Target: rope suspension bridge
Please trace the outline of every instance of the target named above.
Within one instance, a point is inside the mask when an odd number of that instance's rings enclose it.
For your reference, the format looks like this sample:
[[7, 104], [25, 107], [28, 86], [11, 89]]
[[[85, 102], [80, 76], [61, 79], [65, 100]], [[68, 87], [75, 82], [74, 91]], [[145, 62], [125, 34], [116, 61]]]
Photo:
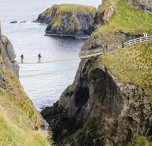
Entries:
[[89, 55], [78, 57], [68, 58], [56, 60], [45, 61], [41, 62], [32, 62], [22, 63], [18, 63], [21, 64], [39, 64], [46, 63], [59, 62], [67, 61], [80, 59], [87, 58], [95, 56], [102, 55], [103, 53], [104, 52], [101, 52], [97, 53]]
[[[98, 56], [110, 51], [112, 50], [109, 50], [105, 52], [104, 51], [102, 47], [101, 52], [96, 53], [89, 55], [82, 56], [78, 57], [68, 58], [56, 60], [45, 61], [39, 62], [33, 62], [17, 63], [20, 64], [40, 64], [45, 63], [60, 62], [74, 60], [87, 58], [95, 56]], [[124, 42], [123, 42], [120, 44], [117, 45], [119, 46], [114, 49], [118, 48], [131, 45], [135, 45], [134, 44], [146, 41], [151, 41], [152, 39], [152, 35], [148, 36], [147, 35], [143, 37], [141, 37], [134, 39]], [[1, 21], [0, 23], [0, 40], [2, 36], [1, 25]]]
[[[96, 56], [102, 55], [106, 52], [103, 51], [103, 49], [101, 49], [101, 52], [96, 53], [89, 55], [82, 56], [78, 57], [68, 58], [56, 60], [45, 61], [39, 62], [34, 62], [20, 63], [18, 64], [39, 64], [46, 63], [61, 62], [73, 60], [82, 59], [91, 57]], [[125, 46], [134, 45], [134, 44], [146, 41], [151, 41], [152, 39], [152, 35], [149, 36], [141, 37], [134, 39], [128, 41], [121, 44], [119, 44], [117, 48], [124, 47]], [[111, 51], [110, 49], [109, 51]]]

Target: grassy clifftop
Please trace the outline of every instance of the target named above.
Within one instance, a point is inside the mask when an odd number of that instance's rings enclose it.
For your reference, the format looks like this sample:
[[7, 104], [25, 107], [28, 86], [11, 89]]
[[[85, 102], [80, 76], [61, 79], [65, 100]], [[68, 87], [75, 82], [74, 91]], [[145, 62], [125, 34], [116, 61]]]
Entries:
[[109, 7], [113, 7], [115, 10], [115, 12], [108, 23], [104, 26], [98, 29], [95, 33], [97, 35], [103, 34], [107, 32], [107, 31], [113, 33], [118, 32], [122, 32], [132, 34], [137, 34], [141, 33], [146, 32], [149, 34], [152, 34], [152, 15], [148, 15], [148, 14], [144, 12], [140, 12], [129, 6], [127, 0], [108, 0], [104, 2], [103, 3], [99, 8], [99, 13], [103, 13], [105, 8]]
[[59, 6], [61, 11], [65, 11], [69, 12], [77, 10], [82, 11], [82, 12], [86, 10], [91, 12], [95, 12], [96, 8], [92, 6], [79, 5], [75, 4], [64, 4], [60, 5], [56, 5]]
[[[5, 146], [9, 145], [14, 146], [18, 145], [39, 146], [45, 146], [49, 145], [47, 138], [47, 133], [46, 133], [40, 129], [42, 128], [40, 128], [43, 123], [43, 121], [38, 114], [33, 105], [32, 101], [28, 98], [23, 89], [17, 77], [5, 67], [1, 54], [0, 55], [0, 145], [4, 145]], [[37, 129], [39, 130], [34, 130]]]
[[[142, 42], [144, 43], [140, 43], [130, 46], [128, 46], [124, 48], [120, 48], [106, 54], [102, 57], [103, 62], [105, 63], [114, 75], [118, 76], [120, 81], [126, 83], [132, 83], [136, 85], [140, 88], [144, 89], [144, 92], [148, 92], [150, 96], [151, 101], [150, 101], [152, 104], [152, 90], [151, 92], [152, 84], [152, 80], [151, 76], [152, 72], [152, 61], [151, 57], [152, 51], [152, 43], [150, 42]], [[104, 39], [106, 38], [108, 43], [112, 39], [107, 36], [107, 39], [106, 36], [109, 33], [115, 37], [115, 33], [121, 32], [132, 35], [137, 35], [140, 33], [147, 32], [148, 34], [152, 34], [152, 15], [148, 15], [147, 13], [138, 11], [133, 8], [131, 8], [128, 4], [127, 0], [112, 0], [114, 1], [106, 0], [99, 8], [99, 13], [103, 13], [104, 9], [109, 6], [114, 8], [115, 12], [107, 24], [102, 27], [99, 26], [99, 29], [92, 35], [95, 35], [97, 39]]]
[[60, 11], [69, 12], [73, 12], [77, 10], [77, 11], [84, 12], [87, 10], [87, 11], [94, 12], [96, 11], [96, 8], [91, 6], [87, 6], [74, 4], [64, 4], [60, 5], [55, 5], [50, 8], [49, 8], [45, 11], [42, 13], [42, 15], [47, 17], [51, 16], [52, 12], [53, 7], [54, 8], [57, 8], [58, 9], [59, 7]]
[[144, 43], [139, 43], [135, 45], [129, 46], [124, 47], [126, 48], [120, 48], [103, 55], [101, 58], [103, 62], [110, 70], [114, 75], [118, 76], [118, 79], [122, 82], [127, 83], [125, 84], [132, 83], [136, 85], [140, 88], [144, 89], [144, 92], [148, 92], [148, 93], [150, 96], [150, 101], [152, 104], [152, 75], [152, 55], [151, 57], [152, 51], [152, 43], [150, 42], [142, 42]]

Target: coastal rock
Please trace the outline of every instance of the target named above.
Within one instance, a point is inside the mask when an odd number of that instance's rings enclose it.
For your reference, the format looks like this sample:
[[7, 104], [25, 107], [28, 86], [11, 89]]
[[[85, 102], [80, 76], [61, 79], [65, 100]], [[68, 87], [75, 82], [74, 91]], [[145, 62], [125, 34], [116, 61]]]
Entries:
[[138, 10], [147, 12], [148, 14], [152, 14], [152, 0], [128, 0], [129, 5], [133, 7]]
[[43, 23], [47, 24], [51, 23], [51, 22], [54, 18], [56, 14], [56, 12], [59, 8], [59, 5], [56, 5], [52, 6], [53, 7], [47, 9], [47, 10], [40, 14], [35, 22]]
[[22, 21], [19, 23], [26, 23], [26, 21]]
[[11, 21], [13, 22], [9, 22], [12, 23], [17, 23], [17, 21]]
[[104, 6], [104, 10], [102, 5], [99, 6], [98, 11], [96, 14], [95, 21], [96, 24], [99, 25], [97, 24], [104, 25], [108, 22], [115, 12], [115, 9], [112, 2], [110, 2], [109, 5], [108, 4], [105, 8]]
[[46, 23], [49, 24], [47, 28], [46, 29], [46, 35], [53, 36], [60, 36], [79, 37], [77, 38], [82, 37], [90, 35], [95, 29], [94, 26], [94, 21], [96, 10], [96, 8], [87, 6], [77, 5], [63, 4], [65, 5], [55, 5], [41, 14], [39, 16], [36, 22]]
[[15, 60], [16, 56], [14, 51], [13, 46], [6, 36], [3, 36], [0, 41], [0, 54], [2, 58], [2, 60], [4, 64], [15, 76], [19, 77], [19, 67], [16, 61]]
[[[82, 59], [79, 66], [74, 82], [63, 92], [58, 102], [55, 103], [52, 107], [48, 107], [44, 109], [41, 113], [44, 118], [49, 124], [53, 133], [53, 138], [57, 145], [89, 146], [114, 146], [120, 143], [124, 144], [126, 142], [135, 140], [137, 136], [144, 135], [150, 137], [152, 133], [151, 124], [149, 121], [151, 121], [151, 117], [149, 115], [152, 108], [151, 104], [149, 102], [149, 96], [140, 89], [138, 89], [135, 85], [131, 84], [126, 84], [119, 82], [117, 77], [111, 74], [110, 70], [105, 66], [103, 64], [100, 57], [96, 56], [88, 59]], [[93, 35], [87, 40], [80, 53], [81, 54], [85, 54], [91, 51], [97, 51], [107, 40], [106, 36], [108, 35], [112, 43], [108, 43], [109, 49], [116, 48], [119, 40], [127, 41], [127, 40], [135, 38], [140, 36], [132, 36], [128, 34], [122, 33], [117, 33], [113, 36], [110, 34], [103, 35], [100, 41]]]
[[[118, 48], [118, 45], [121, 45], [123, 40], [124, 42], [129, 40], [134, 39], [141, 37], [141, 35], [130, 35], [122, 32], [118, 32], [114, 34], [112, 34], [108, 32], [106, 34], [102, 34], [98, 35], [94, 34], [91, 35], [82, 47], [80, 52], [79, 55], [80, 56], [84, 56], [93, 54], [101, 52], [103, 52], [104, 48], [103, 45], [107, 44], [108, 46], [108, 51], [111, 50]], [[110, 43], [109, 41], [110, 39]]]
[[[120, 48], [116, 51], [117, 53], [110, 62], [112, 55], [105, 54], [102, 57], [96, 56], [84, 59], [81, 59], [73, 84], [66, 88], [66, 89], [62, 94], [59, 100], [51, 107], [45, 108], [41, 113], [45, 120], [49, 123], [50, 127], [53, 132], [53, 138], [58, 146], [96, 146], [137, 145], [144, 145], [145, 141], [139, 144], [136, 140], [141, 137], [151, 142], [152, 128], [152, 111], [152, 106], [150, 98], [151, 94], [144, 91], [145, 89], [129, 79], [127, 82], [119, 78], [127, 78], [130, 72], [132, 79], [133, 77], [131, 71], [138, 60], [129, 64], [134, 65], [129, 69], [128, 58], [130, 53], [132, 58], [135, 58], [132, 47], [129, 53], [129, 46], [124, 48]], [[104, 49], [103, 45], [107, 45], [109, 50], [116, 49], [123, 41], [125, 42], [132, 39], [141, 37], [141, 31], [137, 32], [129, 33], [129, 31], [125, 31], [125, 28], [121, 29], [113, 29], [114, 25], [109, 31], [110, 20], [114, 13], [116, 14], [118, 9], [117, 4], [121, 3], [113, 3], [109, 0], [105, 0], [102, 6], [98, 11], [100, 15], [95, 19], [97, 24], [100, 23], [96, 30], [85, 43], [80, 52], [80, 56], [100, 52]], [[121, 58], [123, 64], [119, 64], [120, 60], [119, 55], [123, 56], [121, 50], [125, 51], [126, 56]], [[106, 65], [104, 58], [105, 56], [111, 67]], [[117, 72], [112, 72], [112, 67], [119, 69]], [[150, 89], [149, 82], [143, 85], [148, 84], [147, 88]], [[140, 82], [150, 80], [145, 78]], [[119, 73], [123, 74], [123, 77], [119, 76]], [[108, 54], [115, 54], [114, 51]], [[102, 26], [109, 22], [107, 26]], [[111, 14], [106, 14], [105, 10], [109, 13]], [[117, 64], [113, 66], [113, 62]], [[140, 72], [136, 73], [140, 76]], [[139, 51], [139, 55], [142, 56], [142, 55]], [[128, 5], [125, 0], [126, 6]], [[128, 72], [125, 74], [126, 69]], [[124, 1], [118, 1], [123, 3]], [[121, 15], [123, 15], [122, 11]]]
[[49, 124], [53, 133], [53, 138], [57, 143], [57, 145], [90, 146], [95, 146], [99, 145], [108, 146], [113, 146], [119, 143], [123, 143], [127, 141], [131, 141], [135, 139], [138, 135], [152, 135], [151, 130], [147, 131], [147, 129], [152, 127], [149, 122], [147, 122], [151, 120], [148, 116], [149, 112], [152, 108], [150, 104], [142, 102], [146, 99], [147, 101], [149, 97], [143, 93], [136, 86], [132, 84], [125, 84], [118, 82], [116, 77], [112, 75], [108, 69], [100, 63], [99, 57], [95, 58], [82, 60], [79, 67], [74, 83], [65, 90], [62, 94], [59, 101], [52, 107], [44, 109], [41, 113], [46, 120]]

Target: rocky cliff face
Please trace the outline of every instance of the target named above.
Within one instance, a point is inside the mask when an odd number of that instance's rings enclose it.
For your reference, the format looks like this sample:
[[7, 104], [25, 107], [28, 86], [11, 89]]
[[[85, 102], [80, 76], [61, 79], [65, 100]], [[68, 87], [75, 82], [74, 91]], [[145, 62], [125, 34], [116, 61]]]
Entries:
[[152, 14], [152, 0], [128, 0], [130, 6], [131, 6], [138, 10], [147, 12], [148, 14]]
[[[93, 58], [81, 60], [75, 79], [74, 83], [65, 90], [62, 94], [59, 101], [52, 106], [54, 107], [48, 107], [41, 112], [43, 116], [49, 124], [53, 132], [53, 137], [57, 144], [57, 145], [90, 146], [114, 146], [119, 143], [123, 145], [127, 142], [135, 140], [136, 136], [142, 135], [146, 136], [151, 140], [152, 129], [151, 127], [152, 123], [152, 119], [151, 112], [152, 107], [149, 101], [149, 96], [140, 89], [139, 89], [133, 84], [125, 84], [118, 81], [117, 77], [111, 74], [107, 67], [103, 65], [100, 57], [93, 57]], [[83, 52], [88, 49], [98, 50], [99, 45], [97, 45], [94, 37], [91, 37], [82, 48]], [[127, 40], [138, 36], [131, 36], [123, 34], [116, 34], [114, 39], [117, 43], [117, 39]], [[115, 46], [111, 44], [111, 48]], [[90, 46], [94, 46], [93, 48]]]
[[101, 64], [99, 57], [95, 58], [87, 59], [81, 61], [74, 83], [65, 90], [61, 96], [60, 100], [51, 108], [47, 108], [41, 112], [44, 118], [47, 120], [51, 127], [54, 134], [54, 139], [58, 145], [91, 146], [89, 145], [96, 146], [113, 146], [119, 143], [123, 143], [134, 140], [138, 135], [143, 135], [150, 136], [152, 133], [151, 124], [152, 126], [152, 116], [148, 114], [152, 107], [149, 103], [149, 99], [148, 95], [142, 93], [142, 90], [138, 89], [135, 85], [131, 84], [126, 84], [118, 82], [117, 78], [111, 74], [107, 68]]
[[[110, 70], [104, 63], [100, 56], [87, 59], [82, 59], [79, 66], [74, 82], [63, 92], [58, 102], [57, 102], [51, 107], [45, 108], [41, 113], [49, 124], [53, 133], [53, 138], [59, 146], [61, 145], [66, 146], [70, 145], [75, 146], [115, 146], [119, 144], [123, 146], [135, 140], [139, 136], [146, 136], [150, 142], [151, 141], [152, 129], [152, 106], [150, 103], [150, 95], [132, 83], [124, 83], [119, 80], [117, 76], [113, 74]], [[121, 27], [124, 29], [112, 29], [116, 26], [111, 24], [110, 23], [111, 16], [116, 17], [119, 11], [114, 12], [118, 9], [120, 4], [124, 5], [125, 3], [128, 7], [127, 1], [119, 1], [119, 2], [112, 4], [110, 0], [106, 0], [100, 10], [98, 14], [101, 14], [96, 17], [96, 22], [102, 25], [106, 24], [109, 21], [108, 25], [97, 28], [96, 32], [92, 34], [81, 49], [80, 56], [83, 55], [95, 53], [103, 50], [103, 45], [108, 44], [108, 50], [112, 50], [118, 47], [119, 43], [135, 38], [140, 37], [140, 32], [136, 33], [129, 31], [124, 31], [126, 30], [125, 26]], [[127, 49], [126, 58], [128, 54], [133, 54], [132, 58], [136, 58], [135, 62], [139, 65], [138, 68], [147, 68], [144, 63], [143, 66], [137, 61], [139, 61], [134, 52], [128, 52]], [[119, 65], [120, 60], [118, 60], [118, 69], [123, 75], [125, 71]], [[128, 61], [124, 58], [122, 66], [125, 64], [127, 66]], [[145, 60], [141, 53], [137, 51], [138, 56], [143, 57], [141, 60]], [[143, 145], [146, 143], [142, 142], [141, 143], [136, 145]], [[117, 20], [124, 20], [127, 16], [125, 17]], [[106, 59], [110, 61], [110, 58]], [[120, 15], [122, 15], [123, 10]], [[116, 59], [118, 56], [115, 56]], [[113, 18], [112, 22], [114, 22]]]
[[115, 12], [115, 8], [112, 1], [109, 3], [109, 4], [104, 7], [103, 6], [102, 4], [100, 5], [96, 14], [95, 21], [96, 25], [104, 25], [108, 22]]
[[79, 5], [56, 5], [51, 8], [46, 10], [44, 13], [40, 14], [37, 20], [36, 21], [38, 22], [45, 23], [49, 24], [47, 28], [46, 29], [46, 34], [52, 36], [63, 36], [80, 37], [87, 36], [91, 34], [94, 30], [94, 21], [96, 10], [96, 8], [92, 7], [83, 6]]
[[49, 8], [45, 11], [39, 15], [36, 21], [36, 22], [50, 24], [48, 23], [52, 23], [51, 22], [54, 18], [56, 14], [57, 9], [58, 11], [59, 5], [55, 5], [53, 6], [50, 8]]
[[16, 76], [19, 77], [19, 67], [16, 61], [15, 60], [16, 56], [12, 45], [10, 41], [9, 41], [7, 37], [3, 36], [0, 41], [0, 54], [2, 57], [3, 62], [8, 69]]

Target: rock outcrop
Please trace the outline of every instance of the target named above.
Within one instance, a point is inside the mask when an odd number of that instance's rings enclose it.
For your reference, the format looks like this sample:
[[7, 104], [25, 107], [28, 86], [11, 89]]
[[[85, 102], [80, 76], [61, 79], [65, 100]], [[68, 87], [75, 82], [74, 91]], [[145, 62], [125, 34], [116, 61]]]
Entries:
[[112, 1], [109, 3], [108, 3], [104, 8], [102, 4], [100, 5], [96, 14], [95, 21], [96, 25], [101, 24], [99, 25], [104, 25], [108, 22], [115, 12], [115, 8]]
[[[117, 74], [114, 75], [108, 66], [106, 66], [101, 56], [97, 56], [87, 59], [82, 59], [79, 66], [74, 82], [63, 92], [59, 100], [51, 107], [46, 107], [41, 113], [42, 115], [49, 124], [53, 133], [53, 138], [57, 144], [65, 146], [69, 145], [74, 146], [115, 146], [119, 144], [123, 146], [128, 144], [128, 142], [133, 142], [139, 136], [143, 136], [147, 137], [149, 141], [152, 141], [151, 137], [152, 133], [152, 104], [150, 104], [150, 95], [141, 88], [139, 88], [132, 82], [125, 83], [120, 81]], [[80, 56], [83, 55], [95, 53], [103, 50], [103, 45], [108, 44], [108, 50], [112, 50], [118, 48], [118, 44], [122, 43], [122, 41], [127, 41], [141, 36], [141, 34], [133, 31], [127, 26], [127, 32], [126, 27], [122, 26], [120, 30], [111, 24], [119, 24], [115, 23], [110, 24], [110, 20], [112, 16], [117, 18], [122, 21], [127, 18], [117, 16], [118, 11], [117, 10], [119, 4], [126, 4], [123, 8], [128, 5], [127, 1], [115, 1], [112, 4], [110, 0], [106, 0], [100, 8], [99, 14], [96, 18], [96, 23], [100, 25], [95, 32], [89, 38], [81, 49]], [[143, 64], [139, 62], [138, 58], [134, 61], [137, 62], [139, 68], [148, 68], [144, 63], [146, 62], [143, 54], [137, 51], [142, 60]], [[118, 59], [118, 72], [124, 75], [125, 71], [122, 66], [128, 63], [124, 57], [123, 63], [119, 66], [120, 59]], [[136, 58], [134, 52], [128, 52], [128, 49], [125, 57], [127, 58], [129, 54], [133, 54], [132, 58]], [[114, 55], [114, 59], [118, 57]], [[140, 16], [139, 12], [137, 11], [138, 15]], [[151, 85], [147, 87], [150, 89]], [[122, 10], [120, 16], [123, 13]], [[111, 59], [107, 57], [109, 61]], [[108, 25], [104, 25], [108, 23]], [[131, 63], [135, 66], [135, 64]], [[143, 141], [142, 145], [144, 145]]]
[[[152, 126], [152, 115], [150, 111], [152, 110], [152, 106], [149, 102], [149, 96], [140, 89], [139, 89], [133, 84], [125, 84], [118, 81], [118, 80], [101, 61], [101, 57], [93, 57], [89, 59], [82, 59], [80, 63], [79, 68], [76, 75], [74, 83], [67, 88], [62, 94], [58, 102], [53, 105], [53, 107], [48, 107], [44, 109], [41, 113], [46, 120], [49, 124], [53, 132], [53, 137], [57, 144], [57, 145], [90, 146], [112, 146], [134, 140], [139, 135], [144, 135], [150, 138], [152, 131], [151, 124]], [[88, 41], [85, 44], [82, 49], [83, 52], [88, 49], [96, 50], [100, 47], [97, 43], [92, 35]], [[138, 36], [131, 36], [124, 34], [115, 34], [115, 42], [120, 39], [127, 40]], [[114, 44], [108, 45], [111, 47], [117, 47]], [[89, 42], [92, 43], [89, 47]], [[100, 44], [105, 42], [103, 40]]]
[[1, 40], [0, 41], [0, 54], [2, 57], [3, 62], [8, 69], [16, 76], [19, 77], [19, 67], [16, 61], [15, 60], [16, 56], [14, 51], [13, 46], [6, 36], [2, 36]]
[[152, 108], [150, 104], [148, 96], [138, 89], [135, 85], [131, 84], [126, 85], [123, 83], [118, 82], [117, 78], [113, 76], [107, 68], [101, 64], [99, 58], [91, 58], [93, 59], [82, 60], [79, 67], [74, 83], [65, 90], [61, 96], [60, 100], [56, 103], [53, 107], [44, 109], [41, 113], [50, 125], [54, 134], [53, 135], [54, 140], [56, 141], [58, 145], [89, 146], [113, 146], [119, 143], [123, 143], [134, 140], [138, 135], [145, 135], [150, 136], [152, 133], [151, 129], [152, 121], [151, 122], [152, 116], [148, 115]]
[[8, 69], [16, 76], [19, 77], [19, 67], [16, 61], [15, 60], [16, 56], [14, 51], [13, 46], [6, 36], [3, 36], [0, 41], [0, 54], [2, 57], [3, 62]]
[[79, 38], [87, 36], [91, 34], [94, 30], [94, 20], [96, 12], [96, 8], [95, 7], [91, 7], [78, 5], [70, 5], [67, 4], [63, 5], [55, 5], [41, 14], [39, 16], [36, 22], [46, 23], [49, 24], [47, 28], [46, 29], [46, 34], [52, 36], [64, 36], [77, 37]]
[[138, 10], [147, 12], [148, 14], [152, 14], [152, 0], [128, 0], [130, 6], [131, 6]]

